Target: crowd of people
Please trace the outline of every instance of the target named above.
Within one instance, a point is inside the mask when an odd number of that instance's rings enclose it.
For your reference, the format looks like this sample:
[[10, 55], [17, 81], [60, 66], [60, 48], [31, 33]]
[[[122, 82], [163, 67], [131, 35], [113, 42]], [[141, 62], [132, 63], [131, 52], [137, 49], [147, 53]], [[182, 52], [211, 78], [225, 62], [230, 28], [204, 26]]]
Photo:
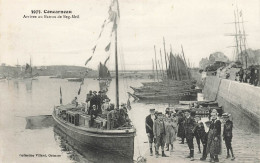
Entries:
[[[105, 91], [99, 91], [99, 92], [90, 90], [88, 94], [86, 96], [86, 105], [85, 110], [86, 114], [90, 115], [90, 127], [95, 127], [94, 124], [95, 120], [99, 117], [104, 120], [102, 128], [105, 129], [110, 129], [108, 130], [115, 129], [121, 127], [126, 127], [130, 125], [130, 118], [129, 120], [126, 104], [121, 104], [120, 108], [116, 108], [114, 104], [109, 102], [111, 101], [110, 100], [107, 95]], [[76, 96], [72, 101], [71, 103], [74, 104], [78, 105], [77, 98]]]
[[[173, 151], [173, 143], [176, 139], [176, 136], [181, 138], [180, 144], [185, 144], [185, 138], [188, 145], [189, 151], [189, 155], [186, 157], [193, 161], [194, 159], [194, 145], [193, 140], [195, 136], [198, 147], [198, 152], [201, 153], [201, 149], [200, 144], [201, 143], [203, 148], [202, 152], [201, 161], [206, 160], [207, 156], [210, 155], [210, 162], [219, 162], [218, 154], [221, 154], [222, 144], [222, 135], [225, 142], [227, 150], [227, 158], [232, 157], [231, 160], [235, 159], [231, 143], [232, 141], [232, 135], [233, 123], [230, 119], [230, 114], [225, 113], [219, 118], [217, 110], [213, 109], [210, 114], [209, 119], [203, 123], [200, 116], [193, 113], [191, 110], [179, 111], [176, 113], [174, 109], [166, 108], [165, 114], [155, 111], [155, 109], [150, 109], [150, 114], [146, 118], [145, 122], [146, 128], [146, 132], [148, 137], [150, 150], [150, 155], [153, 156], [153, 144], [154, 142], [155, 154], [156, 158], [160, 157], [159, 156], [159, 148], [161, 148], [161, 157], [168, 157], [163, 150], [166, 145], [166, 151]], [[224, 124], [223, 134], [221, 134], [221, 123], [225, 123]], [[205, 129], [208, 128], [208, 131]]]
[[260, 76], [260, 72], [259, 68], [256, 68], [252, 66], [250, 68], [246, 69], [241, 68], [239, 72], [236, 75], [236, 80], [244, 83], [248, 83], [255, 86], [259, 86], [260, 85], [259, 81]]

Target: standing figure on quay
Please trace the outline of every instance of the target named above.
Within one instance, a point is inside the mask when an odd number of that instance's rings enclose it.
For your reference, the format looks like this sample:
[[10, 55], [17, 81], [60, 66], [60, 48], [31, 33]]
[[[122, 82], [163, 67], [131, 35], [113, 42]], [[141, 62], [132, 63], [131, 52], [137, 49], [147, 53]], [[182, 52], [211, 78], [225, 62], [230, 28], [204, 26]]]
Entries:
[[221, 123], [218, 119], [217, 121], [217, 116], [218, 114], [216, 110], [213, 110], [211, 114], [211, 123], [209, 127], [208, 135], [207, 148], [207, 155], [209, 152], [210, 156], [210, 161], [213, 162], [219, 162], [218, 155], [221, 154]]
[[155, 142], [156, 144], [154, 137], [153, 128], [155, 119], [156, 119], [155, 113], [155, 109], [150, 109], [150, 114], [146, 117], [145, 121], [145, 125], [146, 131], [148, 137], [150, 150], [150, 154], [152, 157], [153, 153], [153, 149], [152, 148], [154, 142], [155, 151], [156, 151], [156, 147]]
[[196, 123], [193, 117], [191, 117], [191, 114], [189, 110], [186, 110], [185, 113], [185, 118], [186, 116], [184, 123], [185, 132], [186, 140], [187, 141], [190, 152], [189, 156], [187, 156], [188, 159], [189, 157], [191, 161], [194, 161], [194, 143], [193, 145], [194, 132], [196, 125]]
[[167, 157], [164, 152], [165, 140], [165, 135], [166, 135], [164, 119], [162, 112], [158, 112], [157, 117], [157, 118], [154, 123], [153, 127], [153, 131], [156, 142], [156, 158], [158, 158], [159, 154], [159, 147], [161, 147], [162, 155], [162, 157]]
[[185, 135], [184, 122], [185, 118], [182, 112], [180, 111], [179, 110], [177, 114], [178, 118], [178, 131], [177, 136], [181, 138], [181, 143], [179, 144], [184, 144]]
[[232, 136], [233, 123], [230, 119], [229, 116], [230, 118], [230, 114], [226, 113], [223, 114], [224, 124], [223, 135], [223, 139], [225, 142], [225, 143], [227, 150], [227, 157], [226, 157], [227, 159], [231, 157], [230, 156], [229, 150], [230, 150], [232, 158], [230, 159], [233, 160], [235, 159], [233, 152], [232, 145], [231, 146], [232, 138], [233, 134]]
[[[196, 124], [196, 128], [194, 132], [194, 136], [195, 136], [199, 152], [197, 153], [201, 153], [200, 143], [201, 141], [201, 134], [200, 136], [201, 132], [200, 130], [202, 129], [199, 125], [199, 120], [200, 122], [201, 118], [199, 115], [195, 115], [195, 119], [197, 126]], [[203, 128], [204, 130], [204, 127]], [[205, 133], [205, 130], [204, 131]]]
[[169, 151], [169, 145], [171, 145], [171, 153], [173, 150], [173, 143], [176, 139], [177, 127], [177, 120], [175, 116], [175, 114], [177, 113], [173, 112], [169, 114], [166, 114], [165, 124], [166, 132], [166, 139], [165, 137], [166, 145], [166, 151]]

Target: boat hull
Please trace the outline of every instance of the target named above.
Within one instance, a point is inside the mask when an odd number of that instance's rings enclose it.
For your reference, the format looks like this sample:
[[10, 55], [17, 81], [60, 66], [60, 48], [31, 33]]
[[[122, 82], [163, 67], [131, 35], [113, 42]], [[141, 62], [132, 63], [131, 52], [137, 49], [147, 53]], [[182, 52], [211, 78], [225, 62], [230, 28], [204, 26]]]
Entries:
[[96, 149], [113, 153], [118, 154], [127, 158], [129, 158], [133, 159], [134, 149], [134, 141], [135, 131], [123, 132], [120, 129], [118, 133], [117, 130], [103, 130], [99, 129], [95, 130], [82, 129], [79, 127], [74, 126], [68, 123], [66, 123], [62, 121], [53, 114], [52, 116], [53, 116], [55, 123], [55, 127], [57, 127], [69, 136], [75, 139], [81, 143]]
[[74, 138], [71, 137], [66, 134], [68, 133], [66, 133], [56, 126], [53, 128], [54, 132], [54, 136], [58, 136], [58, 139], [60, 139], [59, 143], [62, 151], [72, 151], [73, 155], [75, 156], [75, 154], [79, 154], [84, 157], [77, 157], [74, 159], [75, 157], [71, 157], [69, 158], [77, 162], [85, 162], [104, 163], [118, 163], [116, 162], [125, 163], [133, 163], [133, 159], [124, 157], [124, 156], [119, 155], [108, 152], [103, 151], [95, 149], [94, 147], [94, 149], [87, 145], [80, 142]]
[[82, 82], [84, 80], [81, 78], [71, 78], [66, 80], [70, 81], [68, 82]]
[[198, 94], [190, 94], [186, 93], [188, 94], [179, 95], [175, 94], [177, 95], [166, 95], [168, 94], [160, 95], [141, 95], [133, 94], [134, 96], [140, 100], [165, 100], [163, 101], [167, 100], [165, 101], [172, 100], [177, 100], [192, 99], [196, 99], [197, 95]]

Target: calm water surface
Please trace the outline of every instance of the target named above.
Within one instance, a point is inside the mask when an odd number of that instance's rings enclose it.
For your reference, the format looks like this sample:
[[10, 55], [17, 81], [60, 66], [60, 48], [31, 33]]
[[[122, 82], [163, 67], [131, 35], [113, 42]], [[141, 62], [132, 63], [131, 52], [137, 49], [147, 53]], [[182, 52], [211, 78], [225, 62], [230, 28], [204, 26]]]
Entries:
[[[68, 163], [75, 162], [102, 162], [107, 159], [107, 162], [114, 162], [116, 157], [113, 157], [109, 154], [101, 153], [97, 151], [90, 150], [85, 153], [78, 153], [75, 149], [74, 142], [71, 143], [70, 140], [64, 139], [64, 135], [52, 127], [48, 127], [48, 122], [51, 122], [51, 119], [44, 119], [47, 124], [41, 124], [43, 125], [41, 129], [29, 129], [28, 125], [26, 122], [26, 117], [30, 116], [49, 115], [51, 114], [54, 106], [59, 105], [60, 87], [62, 88], [63, 102], [65, 104], [70, 102], [77, 94], [80, 83], [74, 82], [69, 82], [64, 79], [51, 79], [48, 77], [39, 77], [39, 80], [8, 81], [0, 82], [0, 105], [1, 111], [0, 124], [1, 129], [0, 138], [0, 143], [3, 148], [0, 149], [0, 153], [2, 153], [4, 162], [56, 162]], [[159, 111], [164, 111], [168, 104], [164, 103], [154, 104], [131, 102], [132, 110], [128, 112], [131, 119], [137, 130], [135, 141], [135, 152], [134, 159], [146, 152], [147, 138], [145, 131], [145, 118], [149, 113], [149, 108], [155, 108]], [[150, 81], [141, 79], [139, 80], [120, 80], [120, 102], [126, 102], [128, 98], [127, 91], [132, 91], [128, 86], [142, 86], [141, 82]], [[86, 94], [90, 90], [99, 90], [99, 86], [98, 81], [91, 79], [86, 79], [84, 85], [82, 86], [81, 93], [78, 97], [79, 102], [85, 102]], [[109, 88], [108, 95], [113, 103], [115, 100], [115, 80], [112, 81]], [[21, 157], [22, 154], [43, 154], [61, 155], [58, 157]]]

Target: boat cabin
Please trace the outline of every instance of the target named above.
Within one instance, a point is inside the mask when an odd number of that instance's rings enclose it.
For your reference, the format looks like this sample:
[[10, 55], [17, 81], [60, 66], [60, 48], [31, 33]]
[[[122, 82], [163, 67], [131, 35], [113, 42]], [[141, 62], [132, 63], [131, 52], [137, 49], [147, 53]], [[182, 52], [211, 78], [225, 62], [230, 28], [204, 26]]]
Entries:
[[89, 128], [89, 127], [96, 128], [101, 128], [106, 125], [107, 120], [105, 118], [99, 117], [97, 117], [93, 122], [91, 127], [90, 123], [91, 125], [91, 116], [87, 114], [86, 113], [82, 107], [80, 107], [72, 106], [71, 103], [68, 107], [68, 105], [60, 106], [56, 107], [56, 109], [55, 114], [62, 120], [66, 122], [74, 125], [77, 126]]

